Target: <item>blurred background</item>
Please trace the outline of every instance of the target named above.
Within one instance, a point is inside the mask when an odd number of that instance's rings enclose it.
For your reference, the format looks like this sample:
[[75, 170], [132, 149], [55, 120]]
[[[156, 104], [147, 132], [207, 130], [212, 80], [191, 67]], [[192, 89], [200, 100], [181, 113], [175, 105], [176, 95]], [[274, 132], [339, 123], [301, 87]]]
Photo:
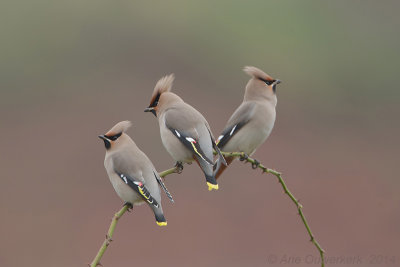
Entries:
[[[107, 177], [103, 164], [105, 149], [97, 135], [104, 133], [118, 121], [131, 119], [133, 126], [128, 133], [152, 160], [159, 171], [172, 167], [174, 162], [161, 144], [157, 119], [142, 111], [148, 104], [156, 81], [165, 74], [176, 73], [173, 91], [205, 115], [217, 137], [232, 113], [242, 100], [245, 86], [249, 78], [241, 69], [246, 65], [254, 65], [284, 82], [278, 86], [277, 120], [272, 135], [253, 157], [269, 167], [282, 171], [288, 187], [304, 206], [304, 212], [317, 239], [326, 251], [326, 258], [359, 257], [361, 262], [337, 262], [329, 265], [352, 266], [399, 266], [398, 242], [400, 237], [399, 181], [399, 134], [400, 96], [398, 83], [400, 35], [399, 1], [216, 1], [106, 1], [102, 0], [70, 1], [26, 1], [1, 1], [0, 90], [1, 171], [0, 190], [0, 266], [84, 266], [91, 262], [103, 241], [112, 216], [122, 206]], [[163, 204], [169, 226], [158, 228], [150, 208], [141, 206], [123, 216], [115, 231], [114, 240], [101, 261], [106, 266], [319, 266], [317, 250], [311, 243], [295, 207], [272, 175], [264, 175], [237, 161], [221, 176], [219, 192], [208, 192], [203, 175], [196, 165], [186, 166], [182, 174], [168, 176], [165, 182], [177, 201], [173, 205], [163, 196]], [[289, 262], [289, 257], [299, 257], [300, 261]]]

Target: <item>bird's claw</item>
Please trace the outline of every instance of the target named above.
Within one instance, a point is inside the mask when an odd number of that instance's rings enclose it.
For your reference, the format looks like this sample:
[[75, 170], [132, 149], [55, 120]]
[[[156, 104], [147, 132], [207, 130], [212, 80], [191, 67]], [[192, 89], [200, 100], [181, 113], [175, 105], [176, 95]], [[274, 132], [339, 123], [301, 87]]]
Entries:
[[130, 212], [131, 212], [132, 208], [133, 210], [133, 205], [132, 204], [128, 202], [124, 202], [123, 206], [127, 206], [128, 207], [127, 211]]
[[248, 159], [249, 156], [248, 155], [244, 153], [245, 154], [242, 154], [239, 158], [240, 161], [244, 161]]
[[252, 164], [252, 169], [257, 169], [260, 164], [260, 162], [255, 159], [254, 158], [254, 162]]
[[178, 174], [182, 173], [184, 166], [183, 168], [183, 163], [181, 162], [176, 162], [175, 167], [177, 171]]

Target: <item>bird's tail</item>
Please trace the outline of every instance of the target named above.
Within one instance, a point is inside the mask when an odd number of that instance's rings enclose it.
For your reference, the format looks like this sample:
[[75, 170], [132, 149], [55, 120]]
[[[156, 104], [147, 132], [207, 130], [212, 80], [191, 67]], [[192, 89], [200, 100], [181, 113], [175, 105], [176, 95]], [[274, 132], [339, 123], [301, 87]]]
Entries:
[[[217, 160], [213, 166], [213, 177], [215, 180], [217, 179], [219, 175], [217, 177], [218, 172], [217, 171], [221, 170], [221, 174], [222, 173], [224, 169], [228, 166], [230, 162], [228, 164], [227, 160], [222, 154], [220, 149], [212, 137], [212, 143], [213, 147], [216, 152], [218, 156]], [[232, 158], [231, 162], [233, 160]]]
[[208, 190], [210, 191], [214, 189], [214, 190], [218, 190], [219, 188], [216, 180], [214, 175], [213, 174], [213, 165], [203, 160], [196, 155], [195, 154], [194, 159], [200, 167], [202, 170], [206, 178], [206, 181], [208, 186]]
[[218, 159], [214, 168], [214, 176], [216, 180], [219, 178], [219, 177], [224, 171], [233, 161], [236, 158], [234, 157], [227, 156], [226, 158], [225, 156], [226, 165], [221, 163], [224, 163], [219, 160]]
[[206, 179], [208, 187], [209, 192], [210, 191], [214, 190], [212, 189], [218, 190], [219, 187], [215, 178], [214, 175], [209, 175], [205, 174]]
[[157, 225], [162, 226], [166, 226], [167, 224], [167, 222], [161, 209], [159, 208], [157, 209], [153, 209], [154, 212]]

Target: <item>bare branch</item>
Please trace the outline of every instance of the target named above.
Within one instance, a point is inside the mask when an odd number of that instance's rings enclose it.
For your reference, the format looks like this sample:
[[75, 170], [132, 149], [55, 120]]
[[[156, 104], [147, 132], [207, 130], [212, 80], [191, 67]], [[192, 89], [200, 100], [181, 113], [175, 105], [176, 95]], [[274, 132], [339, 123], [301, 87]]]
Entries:
[[[110, 245], [115, 228], [118, 221], [129, 208], [129, 205], [124, 205], [114, 216], [105, 239], [96, 256], [90, 265], [90, 267], [94, 267], [101, 266], [100, 261], [106, 250], [109, 245]], [[164, 178], [166, 176], [173, 173], [177, 173], [179, 172], [179, 168], [178, 167], [174, 167], [159, 173], [160, 177]]]
[[[310, 237], [310, 241], [315, 245], [318, 250], [320, 254], [321, 260], [321, 266], [324, 267], [324, 255], [325, 251], [321, 247], [317, 241], [312, 233], [307, 221], [302, 211], [303, 207], [299, 202], [289, 190], [286, 185], [282, 177], [281, 173], [276, 171], [272, 169], [267, 168], [256, 160], [249, 157], [244, 153], [238, 152], [221, 152], [224, 156], [239, 157], [241, 161], [247, 162], [251, 163], [251, 167], [254, 169], [260, 168], [264, 173], [269, 173], [276, 176], [284, 191], [289, 197], [296, 206], [299, 214], [306, 229]], [[101, 266], [100, 261], [106, 250], [109, 245], [110, 245], [115, 228], [118, 221], [128, 209], [128, 205], [124, 205], [114, 216], [105, 239], [96, 256], [90, 265], [90, 267], [94, 267]], [[179, 167], [173, 167], [158, 174], [163, 178], [170, 174], [179, 172]]]
[[124, 205], [117, 213], [115, 213], [105, 239], [96, 256], [90, 265], [90, 267], [94, 267], [101, 266], [100, 261], [108, 246], [110, 245], [115, 228], [118, 221], [128, 209], [129, 207], [128, 205]]
[[321, 260], [321, 266], [324, 267], [324, 254], [325, 252], [317, 241], [310, 228], [303, 212], [303, 207], [300, 203], [289, 190], [287, 186], [282, 177], [281, 173], [272, 169], [267, 168], [256, 160], [251, 158], [244, 153], [238, 152], [220, 152], [225, 156], [235, 157], [239, 157], [241, 161], [250, 162], [253, 169], [260, 168], [264, 173], [268, 173], [272, 174], [278, 178], [278, 180], [282, 187], [284, 191], [289, 197], [296, 206], [298, 210], [299, 216], [300, 216], [305, 227], [310, 237], [310, 241], [315, 245], [319, 252]]

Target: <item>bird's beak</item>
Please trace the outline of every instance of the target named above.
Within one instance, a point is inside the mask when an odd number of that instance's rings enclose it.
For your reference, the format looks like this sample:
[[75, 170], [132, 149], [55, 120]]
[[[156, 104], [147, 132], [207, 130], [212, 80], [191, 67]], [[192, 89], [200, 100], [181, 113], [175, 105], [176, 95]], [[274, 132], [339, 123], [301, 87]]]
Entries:
[[277, 80], [276, 79], [275, 84], [280, 84], [281, 82], [281, 80]]
[[144, 109], [144, 112], [150, 112], [155, 116], [157, 117], [156, 110], [155, 111], [154, 107], [148, 107]]
[[107, 150], [111, 148], [111, 142], [107, 139], [105, 135], [99, 135], [98, 137], [104, 141], [104, 144]]
[[144, 109], [144, 112], [153, 112], [154, 111], [154, 107], [148, 107]]

